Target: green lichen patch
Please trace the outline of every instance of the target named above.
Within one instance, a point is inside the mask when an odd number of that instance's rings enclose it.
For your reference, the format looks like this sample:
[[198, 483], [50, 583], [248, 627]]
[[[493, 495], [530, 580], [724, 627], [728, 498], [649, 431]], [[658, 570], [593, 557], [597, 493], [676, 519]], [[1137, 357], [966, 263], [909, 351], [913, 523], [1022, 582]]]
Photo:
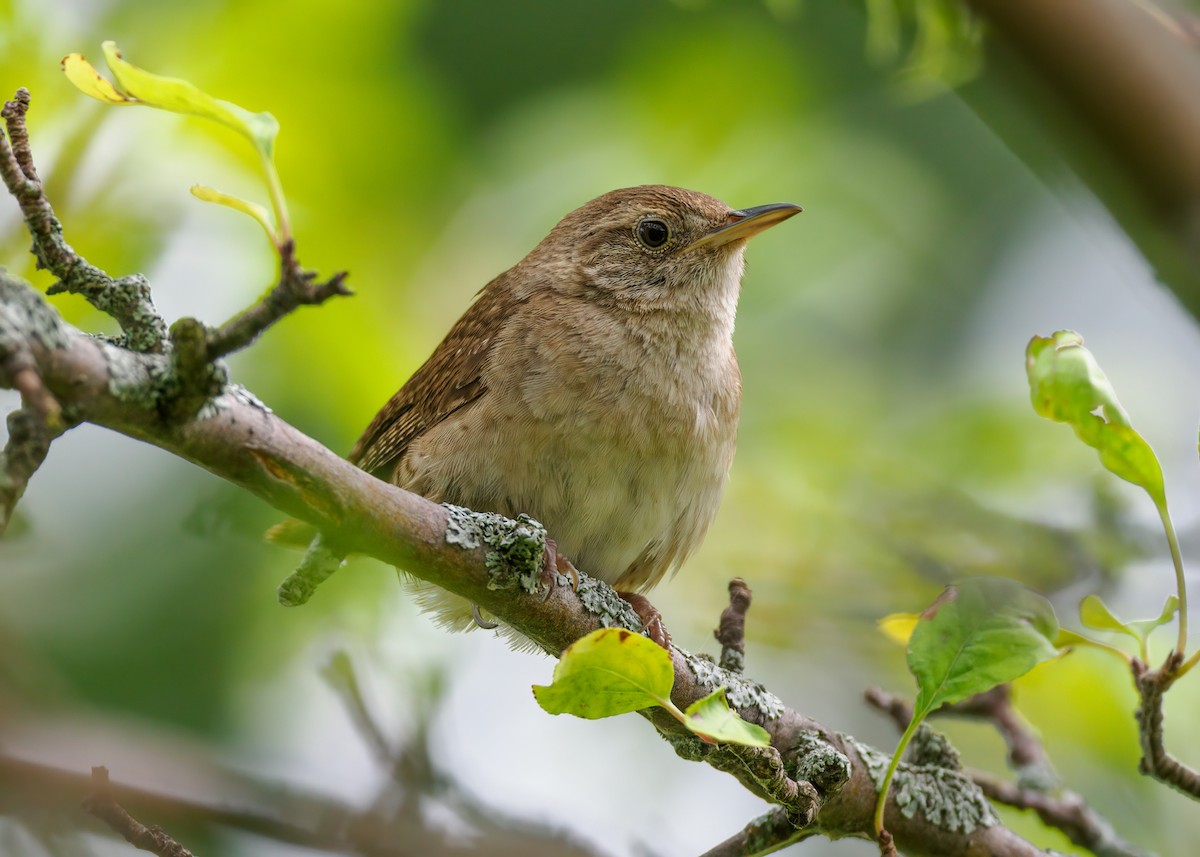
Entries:
[[449, 512], [445, 533], [446, 542], [471, 550], [486, 544], [485, 564], [488, 572], [488, 589], [503, 590], [519, 587], [527, 593], [534, 594], [542, 590], [542, 570], [544, 565], [547, 533], [539, 522], [523, 513], [514, 520], [494, 513], [478, 512], [450, 504], [442, 504]]
[[702, 761], [711, 752], [713, 745], [707, 744], [697, 736], [691, 733], [665, 731], [660, 734], [672, 747], [679, 757], [685, 760], [697, 762]]
[[766, 690], [764, 686], [741, 675], [722, 668], [709, 657], [702, 655], [695, 655], [680, 649], [699, 683], [713, 692], [720, 687], [726, 687], [726, 696], [730, 706], [736, 710], [752, 708], [756, 710], [766, 719], [777, 719], [784, 713], [785, 707], [781, 700], [773, 694]]

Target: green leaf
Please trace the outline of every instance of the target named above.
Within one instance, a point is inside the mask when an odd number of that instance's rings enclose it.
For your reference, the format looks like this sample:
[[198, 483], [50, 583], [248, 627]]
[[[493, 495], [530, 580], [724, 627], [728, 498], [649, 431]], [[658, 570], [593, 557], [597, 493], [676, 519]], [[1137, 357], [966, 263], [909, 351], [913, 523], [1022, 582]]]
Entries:
[[1117, 476], [1143, 488], [1160, 509], [1165, 508], [1165, 493], [1161, 467], [1151, 447], [1131, 426], [1128, 415], [1118, 402], [1113, 388], [1079, 334], [1063, 330], [1047, 338], [1034, 336], [1026, 349], [1026, 366], [1033, 407], [1038, 414], [1049, 419], [1069, 424], [1082, 441], [1098, 451], [1102, 465]]
[[687, 719], [685, 723], [692, 732], [711, 743], [732, 743], [750, 746], [766, 747], [770, 745], [770, 737], [766, 730], [759, 726], [745, 721], [728, 706], [723, 686], [702, 699], [695, 702], [688, 707], [685, 712]]
[[1058, 656], [1059, 627], [1050, 602], [1015, 581], [997, 577], [976, 577], [947, 587], [916, 623], [908, 642], [908, 664], [919, 685], [912, 718], [901, 738], [880, 786], [873, 823], [877, 834], [883, 830], [883, 815], [890, 786], [901, 757], [923, 719], [939, 706], [951, 704], [1021, 676], [1037, 664]]
[[548, 686], [534, 686], [533, 692], [540, 706], [550, 714], [568, 713], [582, 718], [597, 719], [635, 711], [656, 705], [672, 706], [669, 698], [674, 679], [671, 658], [665, 650], [647, 638], [622, 628], [605, 628], [592, 633], [568, 647], [554, 669], [552, 684]]
[[1059, 654], [1053, 643], [1059, 627], [1050, 602], [1015, 581], [996, 577], [970, 578], [947, 588], [916, 624], [908, 646], [908, 664], [920, 687], [914, 709], [917, 718], [943, 705], [951, 704], [1021, 676], [1036, 665]]
[[1141, 642], [1142, 637], [1113, 613], [1098, 595], [1090, 594], [1081, 601], [1079, 608], [1080, 621], [1084, 626], [1093, 630], [1110, 631], [1126, 634]]

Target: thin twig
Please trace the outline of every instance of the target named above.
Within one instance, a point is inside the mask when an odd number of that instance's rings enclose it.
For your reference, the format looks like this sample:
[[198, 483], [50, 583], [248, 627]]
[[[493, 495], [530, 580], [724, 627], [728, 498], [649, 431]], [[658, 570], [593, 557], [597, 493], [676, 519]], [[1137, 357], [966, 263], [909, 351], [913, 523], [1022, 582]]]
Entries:
[[744, 580], [738, 577], [731, 580], [728, 586], [729, 594], [729, 604], [722, 612], [718, 627], [714, 632], [715, 637], [722, 647], [719, 658], [719, 664], [726, 669], [739, 674], [744, 670], [745, 656], [745, 617], [752, 600], [752, 592]]
[[9, 437], [0, 456], [0, 537], [5, 533], [16, 505], [24, 493], [29, 480], [41, 465], [47, 455], [52, 439], [44, 421], [33, 411], [27, 408], [21, 408], [10, 413], [7, 422]]
[[108, 769], [102, 766], [92, 767], [93, 792], [83, 803], [84, 808], [108, 825], [138, 849], [154, 853], [160, 857], [194, 857], [191, 852], [159, 827], [147, 827], [136, 820], [116, 802], [112, 794]]
[[31, 156], [25, 118], [30, 104], [29, 90], [19, 88], [13, 100], [6, 101], [0, 112], [7, 128], [7, 137], [0, 133], [0, 177], [21, 208], [27, 228], [33, 239], [33, 251], [39, 267], [50, 271], [60, 281], [47, 290], [50, 295], [63, 292], [81, 295], [97, 309], [113, 317], [121, 326], [130, 349], [145, 353], [161, 351], [166, 338], [166, 324], [152, 304], [148, 282], [140, 274], [114, 279], [82, 258], [63, 238], [62, 228], [46, 196]]
[[263, 332], [276, 322], [299, 307], [305, 305], [318, 305], [335, 296], [349, 296], [353, 292], [344, 284], [348, 272], [339, 272], [323, 282], [317, 283], [315, 273], [303, 269], [296, 258], [294, 242], [289, 240], [280, 249], [280, 277], [275, 286], [257, 303], [220, 326], [209, 330], [207, 348], [208, 360], [214, 360], [248, 346]]

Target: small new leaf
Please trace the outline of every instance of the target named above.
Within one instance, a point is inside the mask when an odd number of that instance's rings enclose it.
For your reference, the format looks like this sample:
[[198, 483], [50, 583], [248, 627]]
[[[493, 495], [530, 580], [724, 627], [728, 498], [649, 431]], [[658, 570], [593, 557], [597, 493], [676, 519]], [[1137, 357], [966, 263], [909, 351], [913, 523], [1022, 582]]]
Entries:
[[224, 206], [243, 213], [255, 220], [263, 229], [269, 241], [274, 241], [274, 234], [270, 219], [270, 215], [263, 206], [238, 197], [226, 194], [213, 188], [201, 185], [193, 185], [190, 189], [191, 194], [201, 200]]
[[592, 633], [568, 647], [554, 669], [552, 684], [548, 686], [534, 686], [533, 691], [538, 704], [550, 714], [568, 713], [587, 719], [597, 719], [635, 711], [656, 705], [673, 706], [669, 699], [674, 677], [671, 659], [666, 651], [647, 638], [623, 628], [605, 628]]
[[732, 743], [749, 746], [766, 747], [770, 745], [770, 736], [765, 729], [742, 719], [738, 714], [730, 709], [725, 696], [726, 692], [723, 687], [690, 705], [685, 712], [687, 719], [686, 724], [691, 731], [710, 743]]
[[275, 141], [279, 131], [279, 123], [269, 112], [254, 113], [230, 102], [215, 98], [186, 80], [153, 74], [126, 61], [113, 41], [105, 41], [101, 46], [115, 83], [106, 79], [80, 54], [74, 53], [62, 58], [62, 68], [68, 79], [85, 94], [111, 105], [142, 105], [172, 112], [199, 116], [222, 124], [247, 139], [256, 149], [264, 174], [276, 225], [270, 225], [262, 207], [206, 189], [207, 196], [198, 192], [200, 198], [232, 207], [253, 217], [267, 230], [268, 236], [277, 249], [282, 249], [291, 239], [291, 230], [283, 190], [273, 159]]
[[1180, 603], [1177, 595], [1171, 594], [1167, 598], [1159, 615], [1148, 619], [1123, 621], [1116, 616], [1097, 595], [1089, 595], [1084, 598], [1079, 607], [1080, 621], [1085, 627], [1097, 630], [1121, 633], [1131, 637], [1137, 641], [1139, 648], [1139, 654], [1143, 662], [1148, 661], [1148, 637], [1157, 628], [1170, 622], [1178, 611]]
[[186, 80], [156, 75], [127, 62], [114, 42], [106, 41], [101, 45], [106, 61], [115, 79], [115, 86], [105, 79], [79, 54], [70, 54], [62, 60], [63, 71], [71, 82], [85, 94], [111, 104], [139, 104], [178, 113], [201, 116], [223, 124], [244, 136], [268, 159], [273, 155], [274, 141], [279, 129], [277, 120], [269, 113], [253, 113], [237, 105], [214, 98]]
[[1140, 641], [1141, 637], [1127, 624], [1121, 621], [1108, 607], [1098, 595], [1090, 594], [1081, 601], [1079, 608], [1080, 623], [1093, 630], [1110, 631], [1126, 634]]
[[1080, 335], [1072, 331], [1058, 331], [1050, 337], [1032, 337], [1026, 351], [1026, 366], [1033, 407], [1038, 414], [1049, 419], [1069, 424], [1083, 442], [1097, 450], [1103, 466], [1116, 475], [1144, 489], [1159, 508], [1165, 508], [1165, 493], [1161, 467], [1151, 447], [1131, 426], [1128, 415], [1119, 403], [1114, 390]]

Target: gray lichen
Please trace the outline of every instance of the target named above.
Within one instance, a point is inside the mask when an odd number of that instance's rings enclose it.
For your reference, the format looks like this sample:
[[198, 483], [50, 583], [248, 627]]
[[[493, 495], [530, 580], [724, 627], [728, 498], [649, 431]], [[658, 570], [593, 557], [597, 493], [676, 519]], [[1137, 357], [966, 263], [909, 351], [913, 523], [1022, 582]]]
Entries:
[[519, 587], [531, 595], [542, 590], [542, 570], [544, 565], [547, 533], [539, 522], [523, 513], [514, 520], [494, 513], [478, 512], [450, 504], [442, 504], [449, 512], [445, 533], [446, 542], [471, 550], [486, 544], [485, 563], [489, 578], [487, 586], [494, 591]]
[[208, 419], [216, 416], [228, 407], [229, 403], [238, 404], [243, 404], [260, 411], [264, 414], [272, 414], [272, 409], [255, 396], [252, 392], [239, 384], [227, 384], [219, 395], [213, 397], [206, 402], [196, 414], [198, 420]]
[[[931, 823], [947, 831], [969, 834], [977, 829], [993, 826], [999, 822], [997, 815], [978, 787], [958, 771], [932, 765], [901, 762], [893, 778], [891, 799], [905, 818], [912, 818], [919, 814]], [[864, 763], [877, 790], [882, 786], [890, 758], [848, 736], [841, 736], [853, 746]]]
[[957, 749], [952, 746], [944, 734], [923, 723], [916, 730], [905, 755], [908, 763], [919, 766], [932, 766], [959, 772], [962, 768], [961, 757]]
[[157, 409], [160, 400], [163, 382], [170, 372], [167, 359], [160, 355], [138, 354], [98, 338], [96, 341], [102, 352], [108, 368], [108, 390], [117, 400], [145, 409]]
[[828, 797], [835, 795], [850, 778], [851, 766], [849, 758], [824, 739], [815, 731], [807, 730], [800, 733], [795, 743], [786, 755], [787, 773], [794, 779], [810, 782]]
[[598, 617], [602, 627], [621, 627], [637, 632], [642, 630], [643, 622], [628, 602], [623, 599], [607, 584], [581, 573], [577, 594], [584, 608], [591, 614]]
[[721, 687], [726, 688], [726, 697], [731, 707], [736, 709], [754, 708], [766, 719], [777, 719], [784, 713], [785, 707], [781, 700], [773, 694], [766, 690], [764, 686], [741, 675], [722, 668], [706, 655], [695, 655], [680, 649], [699, 683], [709, 690], [714, 691]]
[[66, 329], [57, 313], [50, 307], [36, 290], [24, 281], [12, 277], [0, 267], [0, 353], [6, 353], [16, 348], [31, 336], [48, 349], [65, 348], [68, 342]]

